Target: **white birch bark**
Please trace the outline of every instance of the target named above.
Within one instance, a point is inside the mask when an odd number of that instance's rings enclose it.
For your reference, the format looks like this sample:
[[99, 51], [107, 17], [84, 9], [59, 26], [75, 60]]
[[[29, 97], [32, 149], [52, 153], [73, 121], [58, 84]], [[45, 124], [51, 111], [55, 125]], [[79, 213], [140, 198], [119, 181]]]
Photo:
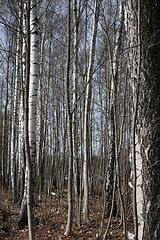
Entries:
[[30, 154], [33, 170], [33, 174], [35, 174], [36, 148], [36, 129], [37, 123], [36, 125], [37, 111], [37, 97], [38, 85], [39, 67], [39, 63], [38, 65], [39, 59], [39, 50], [38, 46], [39, 40], [38, 33], [38, 29], [37, 8], [37, 1], [35, 0], [31, 0], [30, 24], [30, 33], [31, 31], [30, 40], [30, 48], [31, 46], [30, 53], [30, 72], [29, 93], [29, 120], [28, 118], [29, 124], [29, 129], [28, 127], [29, 134], [29, 138]]
[[94, 60], [95, 53], [96, 39], [98, 25], [99, 11], [101, 1], [97, 0], [95, 0], [94, 13], [92, 29], [92, 35], [91, 42], [89, 59], [89, 63], [87, 75], [87, 85], [85, 99], [84, 128], [84, 155], [83, 172], [84, 190], [83, 217], [83, 221], [84, 223], [88, 223], [89, 221], [89, 196], [88, 177], [88, 166], [89, 158], [88, 160], [89, 155], [89, 151], [90, 147], [88, 144], [88, 136], [89, 132], [88, 130], [89, 126], [89, 122], [88, 120], [90, 112], [91, 97], [92, 85], [92, 79]]
[[[25, 99], [26, 97], [26, 90], [27, 86], [26, 75], [26, 68], [27, 50], [28, 43], [27, 42], [27, 19], [28, 15], [27, 8], [27, 1], [24, 1], [23, 8], [23, 37], [22, 56], [22, 65], [23, 77], [22, 75], [23, 83], [23, 94], [22, 92], [23, 98], [23, 108], [24, 106], [23, 113], [23, 140], [25, 144], [25, 158], [23, 163], [21, 167], [23, 168], [24, 167], [25, 180], [24, 181], [24, 189], [22, 189], [23, 193], [23, 196], [21, 200], [20, 215], [19, 213], [18, 227], [20, 228], [21, 226], [26, 224], [26, 226], [28, 222], [27, 213], [27, 197], [28, 171], [28, 166], [26, 163], [26, 145], [25, 140], [27, 128], [26, 130], [26, 120], [28, 126], [28, 122], [26, 118], [26, 111], [29, 111], [25, 109], [29, 107], [26, 106], [26, 101], [29, 102]], [[22, 185], [21, 187], [23, 187]]]
[[[30, 240], [34, 239], [33, 213], [32, 209], [33, 203], [33, 195], [35, 183], [35, 173], [36, 149], [36, 128], [37, 106], [37, 99], [38, 77], [39, 70], [38, 63], [38, 28], [37, 23], [38, 25], [37, 12], [37, 0], [28, 0], [27, 9], [27, 14], [26, 35], [27, 39], [26, 58], [26, 72], [25, 105], [25, 143], [26, 159], [28, 174], [25, 176], [29, 179], [26, 179], [27, 183], [27, 212], [28, 216], [29, 238]], [[28, 111], [29, 108], [29, 113]]]
[[24, 129], [25, 151], [26, 161], [25, 182], [24, 193], [21, 208], [19, 225], [21, 222], [25, 225], [26, 217], [28, 214], [29, 237], [30, 240], [34, 239], [33, 216], [32, 208], [33, 194], [34, 188], [33, 190], [32, 178], [33, 180], [32, 168], [35, 164], [36, 152], [36, 133], [37, 99], [37, 95], [38, 75], [39, 71], [38, 62], [38, 42], [37, 19], [37, 2], [33, 0], [33, 1], [28, 0], [28, 1], [24, 3], [24, 17], [23, 22], [24, 34], [25, 38], [23, 43], [27, 43], [23, 45], [23, 77], [25, 89], [24, 94]]
[[19, 115], [19, 131], [18, 148], [18, 188], [17, 186], [18, 192], [20, 193], [20, 197], [21, 199], [22, 198], [23, 188], [23, 175], [25, 171], [24, 156], [24, 121], [23, 104], [23, 92], [21, 92], [21, 96], [19, 110], [20, 108]]
[[[27, 14], [26, 5], [26, 1], [25, 1], [22, 7], [23, 11], [23, 20], [22, 24], [23, 28], [23, 38], [22, 55], [22, 77], [23, 81], [22, 86], [21, 101], [23, 101], [23, 108], [24, 106], [25, 89], [26, 71], [26, 20]], [[27, 176], [27, 172], [28, 170], [26, 166], [26, 161], [24, 157], [23, 156], [22, 167], [21, 165], [22, 170], [22, 174], [26, 175], [25, 176], [24, 184], [24, 188], [23, 190], [23, 186], [21, 186], [23, 194], [22, 204], [21, 205], [21, 209], [24, 209], [23, 208], [23, 202], [25, 202], [25, 207], [27, 203], [26, 196], [27, 181], [26, 183]], [[20, 133], [21, 131], [21, 140], [23, 145], [24, 145], [24, 107], [22, 111], [21, 109], [22, 118], [21, 127]], [[22, 216], [21, 210], [20, 211], [20, 216]], [[27, 212], [25, 212], [26, 217], [27, 219]], [[22, 154], [22, 150], [20, 147], [21, 154]], [[23, 149], [24, 147], [25, 146], [21, 146]], [[26, 208], [27, 210], [27, 207]]]
[[38, 61], [39, 63], [39, 56], [38, 45], [39, 41], [38, 32], [37, 6], [37, 1], [35, 0], [31, 0], [30, 9], [30, 68], [29, 89], [29, 93], [28, 106], [29, 110], [28, 121], [28, 126], [29, 148], [29, 154], [27, 163], [28, 167], [28, 173], [27, 194], [27, 210], [28, 216], [29, 234], [29, 238], [30, 240], [34, 239], [33, 219], [32, 210], [32, 205], [33, 195], [35, 183], [35, 177], [36, 171], [35, 173], [36, 151], [36, 129], [37, 107], [37, 96], [38, 84], [39, 66]]
[[142, 158], [140, 154], [140, 143], [136, 131], [136, 123], [138, 103], [138, 98], [140, 71], [140, 57], [141, 59], [140, 52], [140, 17], [139, 12], [140, 10], [139, 1], [133, 1], [129, 0], [125, 6], [125, 26], [127, 35], [128, 49], [129, 47], [128, 54], [128, 69], [130, 80], [130, 84], [132, 91], [132, 111], [131, 109], [132, 115], [132, 121], [131, 126], [132, 124], [131, 143], [132, 147], [131, 152], [132, 165], [133, 181], [133, 201], [134, 215], [134, 219], [135, 239], [142, 240], [143, 228], [144, 223], [142, 216], [143, 201], [142, 182]]
[[[18, 131], [17, 132], [18, 115], [17, 117], [18, 103], [19, 85], [19, 70], [20, 52], [20, 30], [18, 27], [17, 36], [17, 42], [16, 53], [15, 72], [14, 93], [13, 91], [13, 105], [12, 122], [11, 141], [11, 177], [12, 189], [14, 201], [16, 200], [16, 182], [15, 177], [16, 171], [15, 173], [16, 163], [16, 159], [17, 155], [16, 151], [17, 143], [16, 143]], [[20, 15], [20, 9], [19, 11], [19, 17]]]

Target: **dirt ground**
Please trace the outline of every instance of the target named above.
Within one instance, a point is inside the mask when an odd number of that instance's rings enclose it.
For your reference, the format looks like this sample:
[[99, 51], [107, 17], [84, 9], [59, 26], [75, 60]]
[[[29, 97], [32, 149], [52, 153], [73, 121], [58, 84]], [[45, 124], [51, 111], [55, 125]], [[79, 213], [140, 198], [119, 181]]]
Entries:
[[[36, 204], [34, 208], [35, 224], [34, 231], [35, 229], [35, 240], [47, 240], [51, 239], [58, 240], [95, 240], [102, 239], [97, 235], [99, 235], [101, 215], [101, 211], [102, 211], [98, 197], [91, 199], [90, 210], [90, 223], [84, 226], [78, 227], [74, 221], [73, 226], [73, 230], [70, 236], [66, 237], [64, 235], [67, 219], [67, 193], [65, 193], [61, 203], [61, 207], [58, 211], [58, 199], [56, 196], [52, 196], [51, 202], [49, 197], [48, 199], [35, 200]], [[7, 239], [16, 240], [28, 240], [28, 230], [27, 226], [22, 229], [18, 229], [17, 221], [19, 214], [19, 208], [13, 204], [11, 194], [4, 192], [2, 189], [0, 192], [0, 240], [9, 240]], [[123, 240], [123, 233], [122, 226], [120, 226], [120, 218], [113, 218], [109, 232], [108, 240]], [[127, 224], [129, 232], [133, 232], [133, 224], [129, 220]], [[104, 232], [106, 229], [108, 220], [109, 219], [105, 218], [104, 223]]]

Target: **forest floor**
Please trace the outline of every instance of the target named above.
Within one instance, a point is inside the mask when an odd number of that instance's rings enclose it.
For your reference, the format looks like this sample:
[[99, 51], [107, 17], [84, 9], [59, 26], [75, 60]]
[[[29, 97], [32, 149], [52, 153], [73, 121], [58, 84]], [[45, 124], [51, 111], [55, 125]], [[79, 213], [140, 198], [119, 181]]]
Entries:
[[[51, 239], [56, 240], [95, 240], [102, 239], [97, 235], [99, 234], [101, 218], [102, 211], [98, 197], [91, 198], [90, 211], [90, 223], [84, 226], [78, 227], [74, 221], [73, 225], [73, 229], [70, 236], [64, 236], [65, 228], [67, 220], [67, 193], [65, 193], [61, 203], [60, 211], [58, 211], [58, 199], [55, 195], [50, 198], [40, 200], [36, 199], [36, 205], [34, 208], [34, 215], [36, 220], [35, 227], [35, 240], [47, 240]], [[0, 240], [28, 240], [28, 228], [18, 229], [17, 221], [19, 214], [19, 208], [13, 203], [12, 199], [11, 194], [7, 193], [0, 189]], [[112, 218], [112, 220], [109, 232], [108, 240], [120, 240], [124, 239], [123, 234], [122, 226], [120, 226], [120, 218], [118, 217], [116, 218]], [[131, 221], [127, 220], [128, 231], [133, 233], [133, 225]], [[108, 220], [106, 217], [104, 220], [104, 232], [106, 229]]]

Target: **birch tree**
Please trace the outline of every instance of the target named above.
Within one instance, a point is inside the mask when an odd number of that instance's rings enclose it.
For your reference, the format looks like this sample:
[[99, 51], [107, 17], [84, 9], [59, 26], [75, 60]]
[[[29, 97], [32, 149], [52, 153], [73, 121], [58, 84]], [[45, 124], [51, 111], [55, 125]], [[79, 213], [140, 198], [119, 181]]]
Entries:
[[135, 223], [135, 239], [158, 239], [160, 236], [159, 209], [159, 200], [160, 192], [157, 183], [159, 180], [159, 158], [160, 154], [159, 149], [160, 142], [159, 141], [159, 120], [160, 114], [158, 106], [160, 102], [159, 95], [160, 90], [158, 81], [159, 77], [159, 58], [155, 58], [156, 54], [160, 51], [160, 47], [157, 44], [160, 38], [159, 32], [160, 24], [158, 16], [158, 12], [160, 9], [160, 5], [159, 1], [152, 2], [152, 8], [151, 6], [151, 2], [147, 1], [128, 1], [126, 8], [126, 20], [125, 22], [127, 31], [129, 46], [129, 57], [128, 61], [130, 71], [131, 81], [133, 92], [133, 108], [132, 115], [133, 113], [132, 130], [132, 153], [134, 185], [133, 193], [134, 201]]
[[[16, 163], [17, 155], [16, 151], [17, 145], [17, 136], [18, 132], [17, 128], [18, 124], [18, 118], [17, 113], [19, 101], [19, 97], [20, 79], [19, 74], [20, 74], [19, 70], [20, 64], [20, 27], [18, 27], [17, 32], [17, 42], [16, 53], [15, 70], [15, 74], [14, 89], [13, 106], [12, 123], [11, 142], [11, 177], [13, 196], [15, 202], [16, 200], [16, 196], [17, 192], [16, 187]], [[19, 11], [19, 18], [20, 16], [20, 9]], [[19, 22], [18, 25], [20, 26]]]
[[32, 202], [33, 200], [34, 182], [33, 171], [35, 175], [34, 169], [36, 156], [36, 125], [37, 99], [38, 77], [39, 70], [38, 63], [38, 41], [37, 18], [37, 10], [36, 12], [37, 5], [36, 1], [32, 1], [28, 0], [24, 5], [24, 32], [26, 37], [25, 42], [26, 52], [24, 56], [24, 70], [23, 68], [24, 74], [25, 89], [24, 102], [24, 128], [25, 150], [26, 163], [25, 180], [25, 188], [20, 214], [20, 221], [26, 219], [26, 205], [27, 209], [29, 232], [29, 239], [34, 239], [33, 223]]
[[[159, 216], [160, 212], [160, 190], [159, 186], [160, 178], [160, 117], [160, 86], [159, 82], [160, 70], [160, 61], [159, 57], [160, 51], [160, 47], [159, 43], [160, 37], [160, 20], [159, 16], [160, 6], [160, 2], [157, 0], [151, 2], [148, 0], [146, 1], [138, 1], [138, 6], [139, 10], [138, 15], [140, 18], [141, 43], [140, 41], [141, 48], [141, 70], [142, 72], [140, 84], [140, 89], [138, 114], [138, 135], [140, 143], [140, 151], [142, 159], [142, 183], [141, 188], [142, 196], [142, 215], [143, 221], [139, 230], [138, 239], [149, 240], [155, 240], [160, 238], [160, 220]], [[138, 208], [138, 215], [141, 214]], [[137, 173], [137, 178], [139, 177]]]
[[30, 46], [30, 51], [28, 50], [30, 54], [29, 62], [26, 61], [26, 64], [30, 64], [29, 69], [26, 69], [26, 74], [28, 74], [27, 70], [30, 70], [29, 81], [28, 107], [29, 111], [28, 116], [28, 127], [29, 147], [29, 151], [30, 151], [27, 158], [28, 177], [27, 188], [27, 211], [28, 215], [29, 235], [29, 239], [34, 239], [33, 222], [32, 206], [34, 186], [35, 176], [35, 172], [36, 150], [36, 129], [37, 107], [37, 99], [38, 79], [39, 73], [38, 56], [39, 58], [38, 51], [38, 28], [37, 7], [37, 1], [35, 0], [31, 0], [31, 3], [28, 3], [28, 7], [29, 11], [28, 16], [30, 16], [29, 20], [30, 20], [29, 27], [30, 43], [29, 48]]
[[26, 67], [26, 63], [28, 55], [29, 55], [27, 47], [29, 47], [29, 38], [27, 42], [27, 4], [26, 0], [22, 6], [23, 14], [23, 20], [22, 25], [23, 33], [22, 60], [22, 85], [23, 91], [22, 89], [23, 105], [23, 130], [24, 132], [22, 133], [21, 131], [20, 136], [24, 135], [23, 136], [24, 146], [25, 151], [24, 158], [24, 162], [23, 162], [21, 167], [23, 172], [23, 169], [24, 171], [25, 178], [24, 181], [24, 185], [20, 187], [22, 187], [22, 199], [19, 201], [21, 202], [20, 213], [18, 221], [18, 226], [19, 228], [26, 224], [27, 226], [27, 187], [28, 171], [26, 165], [26, 158], [27, 154], [26, 149], [28, 145], [27, 141], [28, 135], [28, 94], [27, 96], [28, 90], [28, 86], [29, 82], [27, 82]]
[[[132, 116], [131, 129], [132, 127], [131, 138], [131, 152], [133, 180], [133, 195], [134, 223], [135, 239], [141, 239], [142, 234], [143, 230], [141, 228], [143, 224], [142, 213], [142, 191], [141, 187], [142, 183], [142, 176], [141, 172], [142, 166], [142, 159], [140, 153], [140, 143], [139, 143], [136, 131], [137, 131], [136, 122], [137, 115], [138, 99], [138, 93], [140, 73], [140, 41], [139, 43], [140, 34], [139, 30], [140, 28], [140, 24], [139, 1], [128, 1], [125, 7], [125, 24], [127, 35], [129, 52], [128, 50], [128, 69], [130, 82], [130, 86], [132, 91], [132, 106], [131, 110]], [[139, 236], [138, 233], [138, 224], [139, 226]], [[137, 214], [137, 208], [139, 213]]]
[[33, 173], [35, 177], [35, 170], [36, 150], [36, 129], [37, 109], [37, 94], [38, 86], [39, 66], [38, 62], [39, 60], [39, 52], [38, 45], [39, 41], [38, 34], [38, 27], [37, 8], [37, 4], [36, 0], [32, 0], [31, 3], [30, 25], [31, 36], [30, 39], [31, 48], [30, 53], [30, 72], [29, 91], [29, 138], [30, 150], [32, 166], [33, 166]]

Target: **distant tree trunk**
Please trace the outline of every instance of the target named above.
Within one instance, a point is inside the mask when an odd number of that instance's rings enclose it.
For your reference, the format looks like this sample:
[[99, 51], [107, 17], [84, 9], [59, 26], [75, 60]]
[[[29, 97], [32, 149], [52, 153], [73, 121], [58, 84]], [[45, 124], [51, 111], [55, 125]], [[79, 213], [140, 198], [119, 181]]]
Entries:
[[[37, 147], [36, 154], [36, 159], [37, 177], [36, 182], [38, 186], [39, 198], [41, 198], [42, 183], [41, 178], [42, 178], [41, 174], [42, 168], [41, 170], [42, 160], [42, 155], [43, 145], [42, 136], [43, 128], [42, 115], [43, 117], [42, 110], [43, 110], [42, 105], [42, 82], [44, 71], [43, 65], [44, 63], [44, 54], [45, 44], [46, 26], [46, 14], [47, 12], [45, 8], [45, 13], [43, 25], [42, 30], [40, 48], [40, 53], [39, 75], [39, 79], [37, 95], [38, 102], [37, 107], [37, 132], [36, 143]], [[47, 3], [46, 1], [46, 6], [48, 6]]]
[[77, 72], [78, 54], [78, 29], [77, 10], [77, 0], [75, 0], [73, 1], [73, 5], [74, 29], [74, 44], [73, 42], [74, 47], [73, 64], [73, 116], [72, 114], [73, 120], [73, 131], [72, 129], [73, 137], [73, 165], [74, 183], [75, 198], [76, 208], [76, 220], [78, 225], [80, 225], [80, 220], [79, 203], [79, 199], [78, 180], [78, 141], [77, 122], [78, 124], [77, 117]]
[[[117, 109], [120, 105], [119, 99], [120, 91], [119, 86], [121, 82], [121, 76], [119, 68], [120, 68], [120, 56], [121, 52], [123, 35], [124, 23], [124, 0], [121, 0], [119, 4], [119, 25], [117, 30], [116, 39], [113, 55], [113, 61], [112, 78], [114, 86], [113, 87], [113, 91], [111, 94], [113, 93], [113, 98], [114, 124], [115, 140], [114, 138], [115, 146], [115, 152], [116, 168], [117, 178], [118, 190], [121, 208], [121, 212], [123, 224], [123, 231], [125, 239], [127, 239], [126, 216], [125, 212], [126, 212], [124, 204], [124, 198], [122, 192], [121, 179], [120, 155], [121, 149], [122, 151], [121, 144], [123, 137], [123, 131], [120, 131], [120, 127], [119, 123], [120, 119], [120, 110]], [[123, 129], [122, 126], [121, 129]]]
[[[112, 207], [112, 201], [113, 201], [113, 205], [112, 216], [116, 217], [117, 209], [115, 199], [115, 195], [114, 195], [113, 195], [114, 185], [114, 178], [115, 160], [115, 134], [114, 117], [114, 110], [113, 105], [111, 105], [110, 114], [109, 139], [109, 144], [110, 148], [109, 159], [107, 169], [106, 180], [106, 184], [105, 188], [106, 192], [107, 212], [108, 218], [110, 215], [110, 214]], [[114, 196], [114, 200], [113, 197], [113, 196]]]
[[[119, 104], [118, 101], [118, 88], [119, 72], [118, 67], [119, 69], [119, 63], [120, 53], [122, 42], [122, 31], [124, 22], [123, 20], [124, 16], [123, 5], [123, 1], [120, 1], [119, 12], [119, 21], [115, 39], [115, 44], [112, 52], [111, 44], [110, 39], [108, 34], [107, 25], [106, 26], [106, 36], [108, 41], [109, 47], [109, 57], [112, 65], [111, 66], [111, 73], [110, 96], [110, 104], [109, 108], [110, 113], [109, 120], [109, 157], [107, 170], [106, 183], [106, 198], [108, 211], [108, 215], [110, 215], [110, 213], [112, 206], [112, 200], [113, 202], [113, 208], [112, 212], [113, 216], [116, 216], [117, 210], [115, 199], [113, 199], [114, 179], [114, 171], [116, 164], [118, 168], [118, 153], [119, 145], [118, 126], [117, 128], [118, 120], [117, 107], [115, 107]], [[119, 173], [118, 176], [118, 183], [120, 183], [119, 180]], [[119, 191], [121, 191], [120, 189], [119, 187]]]
[[6, 82], [6, 99], [4, 113], [2, 129], [2, 152], [1, 169], [1, 175], [2, 187], [6, 188], [7, 187], [8, 189], [7, 176], [7, 159], [8, 159], [7, 154], [8, 147], [7, 144], [7, 111], [9, 99], [9, 75], [10, 53], [8, 54], [7, 65]]
[[[122, 191], [120, 175], [120, 165], [119, 156], [120, 158], [121, 144], [120, 146], [121, 141], [119, 131], [119, 114], [118, 107], [120, 103], [118, 98], [119, 92], [119, 88], [118, 88], [120, 80], [121, 75], [119, 73], [119, 69], [120, 55], [122, 44], [122, 32], [124, 24], [124, 11], [123, 0], [119, 3], [119, 22], [118, 27], [116, 33], [114, 49], [112, 54], [110, 39], [107, 32], [107, 39], [109, 43], [109, 50], [110, 60], [112, 64], [111, 67], [111, 82], [110, 105], [110, 109], [109, 132], [109, 157], [107, 173], [106, 180], [106, 197], [109, 217], [110, 215], [116, 216], [117, 212], [117, 208], [115, 198], [115, 192], [114, 194], [115, 188], [115, 173], [117, 176], [117, 182], [121, 208], [122, 213], [123, 225], [123, 230], [126, 240], [127, 236], [127, 232], [126, 228], [125, 215], [124, 200], [122, 195]], [[107, 229], [104, 236], [105, 240], [107, 237]], [[116, 168], [116, 173], [114, 172]]]
[[65, 234], [67, 237], [70, 233], [72, 228], [73, 218], [73, 185], [72, 187], [73, 179], [73, 148], [72, 129], [72, 115], [70, 105], [70, 91], [69, 87], [70, 87], [69, 81], [70, 65], [70, 44], [71, 38], [70, 33], [71, 35], [70, 22], [71, 3], [71, 2], [72, 1], [68, 0], [68, 24], [67, 45], [67, 55], [66, 74], [66, 101], [67, 109], [68, 123], [69, 127], [68, 128], [69, 146], [69, 157], [68, 176], [68, 217], [66, 229]]
[[84, 188], [83, 215], [83, 221], [84, 223], [88, 223], [89, 221], [89, 194], [88, 177], [88, 173], [89, 153], [90, 149], [89, 142], [89, 120], [90, 110], [91, 100], [92, 84], [92, 80], [93, 68], [95, 52], [96, 40], [97, 31], [99, 15], [99, 10], [101, 1], [99, 0], [95, 0], [94, 13], [93, 23], [92, 30], [91, 46], [90, 49], [89, 63], [87, 75], [87, 85], [85, 99], [85, 104], [84, 123], [84, 130], [83, 128], [84, 134], [84, 154], [83, 173]]
[[23, 202], [22, 201], [24, 190], [25, 173], [25, 169], [26, 165], [24, 155], [24, 110], [23, 106], [24, 102], [23, 95], [23, 87], [20, 89], [22, 90], [21, 93], [20, 105], [19, 110], [20, 108], [19, 121], [19, 141], [18, 145], [19, 149], [18, 169], [17, 192], [18, 195], [19, 193], [19, 203]]
[[[11, 177], [12, 189], [14, 201], [16, 201], [17, 195], [17, 185], [16, 178], [17, 154], [16, 150], [17, 146], [17, 142], [18, 128], [17, 130], [18, 124], [18, 116], [17, 111], [18, 109], [19, 99], [20, 77], [20, 73], [19, 69], [20, 65], [20, 29], [18, 26], [17, 37], [16, 55], [15, 68], [15, 78], [14, 85], [13, 102], [13, 106], [12, 123], [11, 142]], [[20, 15], [20, 9], [19, 11], [19, 17]]]

